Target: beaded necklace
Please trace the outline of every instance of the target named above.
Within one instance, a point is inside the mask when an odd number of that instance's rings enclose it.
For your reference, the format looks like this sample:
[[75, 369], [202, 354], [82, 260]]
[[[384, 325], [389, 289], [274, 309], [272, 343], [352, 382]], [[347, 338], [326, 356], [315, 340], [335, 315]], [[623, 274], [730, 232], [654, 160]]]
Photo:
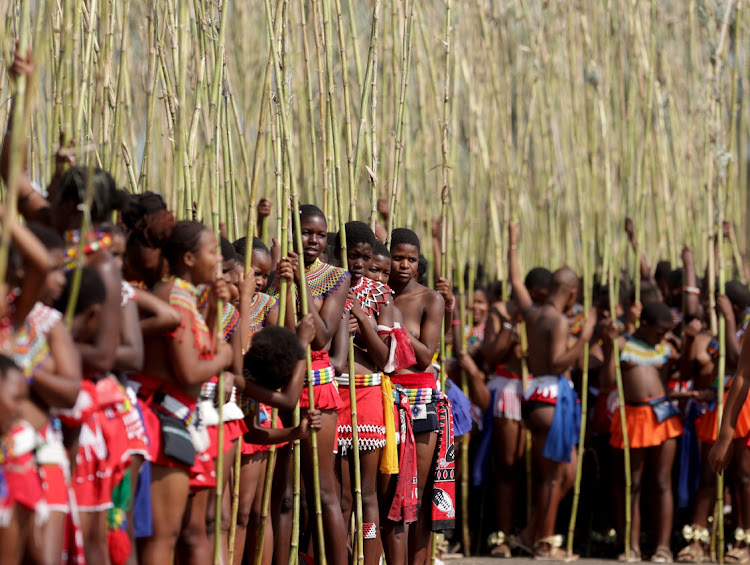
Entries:
[[227, 342], [231, 335], [238, 326], [240, 321], [240, 312], [231, 304], [225, 302], [223, 314], [221, 320], [222, 339]]
[[201, 359], [213, 359], [213, 350], [211, 337], [209, 329], [204, 319], [197, 308], [197, 288], [190, 283], [178, 277], [172, 279], [173, 285], [169, 297], [169, 304], [182, 314], [182, 320], [178, 328], [167, 335], [177, 338], [179, 333], [181, 343], [184, 338], [184, 333], [189, 322], [192, 327], [194, 338], [194, 345], [198, 351]]
[[[369, 317], [373, 317], [374, 314], [380, 314], [380, 304], [387, 304], [387, 297], [394, 293], [387, 285], [363, 276], [358, 281], [351, 289], [357, 298], [365, 314]], [[345, 312], [351, 311], [352, 302], [347, 298], [345, 305]]]
[[[223, 341], [227, 341], [233, 332], [239, 324], [240, 318], [239, 311], [231, 304], [227, 302], [224, 305], [222, 316], [219, 322]], [[197, 308], [202, 314], [206, 312], [208, 307], [209, 294], [211, 289], [209, 285], [202, 285], [196, 286], [197, 298]]]
[[[305, 274], [308, 288], [313, 298], [322, 298], [324, 299], [341, 286], [350, 275], [347, 271], [322, 262], [318, 258], [310, 266], [305, 267]], [[269, 287], [269, 294], [278, 298], [279, 290], [279, 284], [277, 279]], [[296, 304], [300, 304], [298, 290], [295, 284]]]
[[621, 361], [643, 366], [655, 366], [664, 365], [671, 357], [671, 347], [663, 343], [659, 343], [656, 347], [651, 346], [642, 340], [631, 335], [627, 340], [620, 356]]
[[256, 292], [251, 303], [249, 324], [250, 334], [252, 335], [264, 327], [268, 313], [273, 309], [279, 307], [276, 298], [261, 292]]

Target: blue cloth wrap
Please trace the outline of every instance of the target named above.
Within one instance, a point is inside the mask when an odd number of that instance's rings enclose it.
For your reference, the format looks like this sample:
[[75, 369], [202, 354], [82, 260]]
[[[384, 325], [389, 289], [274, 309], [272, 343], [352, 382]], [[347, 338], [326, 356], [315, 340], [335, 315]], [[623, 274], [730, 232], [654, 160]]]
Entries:
[[458, 437], [470, 432], [472, 428], [473, 424], [471, 413], [471, 406], [469, 400], [463, 392], [460, 387], [451, 381], [446, 380], [447, 397], [451, 403], [453, 412], [454, 432], [454, 437]]
[[133, 502], [133, 525], [135, 538], [145, 538], [153, 536], [153, 524], [151, 494], [151, 466], [150, 462], [146, 461], [141, 466], [137, 484], [135, 496]]
[[701, 413], [700, 408], [696, 402], [690, 402], [682, 435], [680, 439], [679, 466], [677, 492], [677, 507], [681, 509], [690, 507], [698, 488], [700, 480], [701, 452], [695, 428], [695, 422]]
[[[139, 474], [132, 506], [133, 510], [133, 525], [135, 538], [145, 538], [153, 536], [153, 522], [151, 492], [151, 463], [145, 460], [141, 466]], [[143, 415], [139, 404], [137, 408], [142, 421]]]
[[491, 392], [491, 400], [488, 409], [484, 411], [482, 419], [482, 428], [479, 445], [475, 457], [472, 472], [472, 482], [473, 486], [480, 486], [485, 482], [489, 463], [493, 432], [494, 422], [494, 408], [497, 395], [497, 390]]
[[542, 455], [546, 458], [561, 463], [571, 462], [571, 451], [577, 444], [579, 439], [581, 420], [581, 410], [576, 393], [569, 380], [561, 375], [558, 379], [558, 394], [552, 424], [547, 436]]

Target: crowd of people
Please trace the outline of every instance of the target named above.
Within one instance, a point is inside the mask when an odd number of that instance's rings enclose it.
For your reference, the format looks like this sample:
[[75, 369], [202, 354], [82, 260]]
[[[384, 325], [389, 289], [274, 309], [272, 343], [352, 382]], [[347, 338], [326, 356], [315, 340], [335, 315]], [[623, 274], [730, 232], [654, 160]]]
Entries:
[[[750, 318], [750, 289], [732, 280], [714, 302], [727, 327], [723, 341], [712, 330], [708, 274], [699, 278], [691, 249], [684, 248], [681, 267], [661, 261], [653, 272], [642, 258], [638, 283], [621, 273], [616, 294], [606, 283], [587, 288], [574, 270], [536, 267], [523, 276], [517, 255], [520, 225], [508, 225], [508, 284], [478, 285], [464, 298], [438, 272], [431, 290], [419, 235], [404, 227], [388, 232], [357, 221], [329, 227], [325, 213], [310, 203], [293, 210], [302, 246], [282, 256], [279, 243], [248, 236], [231, 242], [197, 220], [177, 220], [158, 193], [127, 194], [106, 171], [77, 166], [63, 155], [47, 189], [36, 188], [23, 172], [16, 180], [18, 214], [0, 208], [0, 219], [11, 240], [0, 298], [0, 563], [204, 564], [214, 562], [215, 546], [221, 563], [288, 564], [298, 558], [345, 565], [361, 550], [366, 565], [424, 565], [431, 560], [435, 532], [444, 534], [440, 555], [468, 540], [498, 559], [524, 552], [540, 560], [575, 559], [563, 545], [571, 490], [576, 480], [582, 419], [587, 420], [577, 549], [600, 551], [627, 562], [704, 562], [707, 558], [717, 512], [727, 513], [727, 562], [750, 563], [750, 405], [748, 401], [750, 352], [742, 343]], [[626, 541], [625, 445], [629, 445], [631, 529]], [[716, 472], [727, 470], [726, 507], [716, 510]], [[719, 364], [726, 367], [725, 418], [718, 417]], [[469, 477], [460, 474], [459, 443], [469, 450]], [[472, 324], [455, 315], [459, 300], [468, 300]], [[461, 501], [456, 480], [471, 482], [470, 499]], [[301, 483], [296, 489], [294, 453], [299, 453]], [[466, 541], [460, 534], [470, 522], [474, 535]], [[580, 413], [584, 385], [590, 410]], [[439, 254], [439, 225], [430, 241]], [[621, 411], [617, 375], [621, 376], [624, 406]], [[587, 312], [581, 304], [590, 292], [593, 305]], [[271, 212], [266, 200], [260, 222]], [[635, 248], [634, 228], [625, 227]]]

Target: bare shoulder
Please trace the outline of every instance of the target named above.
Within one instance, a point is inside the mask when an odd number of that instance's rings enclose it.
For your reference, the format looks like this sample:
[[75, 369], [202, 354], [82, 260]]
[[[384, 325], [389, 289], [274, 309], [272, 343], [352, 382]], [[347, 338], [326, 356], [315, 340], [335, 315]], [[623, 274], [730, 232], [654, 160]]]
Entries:
[[171, 280], [164, 280], [157, 283], [152, 290], [152, 294], [157, 297], [169, 303], [169, 298], [172, 288], [175, 282]]

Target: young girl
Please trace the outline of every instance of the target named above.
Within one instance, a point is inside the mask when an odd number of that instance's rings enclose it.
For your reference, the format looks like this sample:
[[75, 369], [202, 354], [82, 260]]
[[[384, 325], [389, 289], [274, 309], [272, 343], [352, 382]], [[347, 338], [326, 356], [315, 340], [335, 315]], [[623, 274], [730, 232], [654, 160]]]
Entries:
[[[376, 240], [370, 228], [362, 222], [348, 222], [345, 226], [346, 234], [348, 267], [353, 281], [347, 304], [351, 309], [349, 316], [345, 316], [334, 343], [335, 350], [334, 361], [343, 407], [339, 414], [339, 438], [341, 490], [341, 506], [345, 523], [349, 523], [353, 508], [354, 476], [352, 461], [353, 431], [350, 402], [349, 347], [350, 335], [355, 334], [354, 351], [355, 384], [363, 518], [364, 559], [367, 564], [376, 564], [380, 557], [380, 519], [377, 493], [379, 465], [382, 451], [386, 444], [385, 416], [381, 389], [382, 373], [389, 361], [391, 336], [387, 333], [380, 334], [382, 328], [393, 328], [393, 311], [391, 291], [385, 284], [374, 281], [365, 276], [372, 261], [372, 248]], [[336, 250], [340, 249], [340, 237], [337, 237]]]
[[[394, 293], [396, 305], [403, 315], [406, 329], [409, 334], [416, 358], [415, 365], [392, 376], [392, 381], [407, 390], [412, 408], [414, 434], [417, 446], [417, 467], [419, 508], [417, 522], [409, 531], [408, 561], [404, 558], [394, 563], [422, 564], [427, 560], [432, 532], [451, 526], [450, 522], [455, 515], [452, 493], [454, 486], [451, 480], [441, 483], [440, 487], [435, 485], [433, 464], [438, 450], [447, 454], [452, 453], [452, 418], [442, 402], [434, 374], [431, 369], [433, 356], [437, 352], [445, 307], [444, 299], [440, 294], [421, 285], [415, 280], [418, 270], [420, 243], [415, 233], [408, 229], [398, 228], [391, 233], [391, 270], [389, 284]], [[448, 456], [442, 458], [449, 467], [455, 462]], [[454, 477], [448, 467], [442, 476]]]
[[[233, 355], [231, 346], [216, 338], [209, 328], [216, 328], [217, 301], [229, 299], [225, 283], [218, 275], [218, 243], [212, 231], [198, 222], [184, 221], [175, 223], [163, 233], [169, 237], [165, 242], [154, 241], [156, 247], [161, 249], [168, 264], [171, 277], [156, 284], [154, 291], [157, 296], [169, 302], [181, 315], [181, 322], [176, 330], [148, 340], [145, 345], [145, 370], [134, 378], [140, 385], [138, 396], [148, 407], [144, 414], [149, 434], [151, 456], [153, 535], [143, 540], [139, 548], [140, 562], [145, 564], [169, 562], [182, 528], [190, 487], [191, 470], [198, 472], [196, 452], [207, 450], [205, 443], [197, 448], [186, 433], [188, 422], [193, 427], [195, 437], [205, 439], [205, 428], [199, 428], [199, 416], [194, 414], [202, 384], [232, 363]], [[211, 292], [206, 319], [197, 309], [198, 288], [199, 284], [211, 285]], [[192, 556], [203, 564], [211, 560], [210, 554]]]
[[[234, 564], [239, 565], [246, 549], [249, 556], [254, 555], [256, 540], [254, 534], [260, 517], [263, 480], [270, 446], [244, 441], [242, 445], [242, 452], [240, 480], [240, 495], [234, 551]], [[254, 282], [254, 288], [244, 285], [240, 285], [240, 305], [241, 323], [240, 330], [242, 349], [248, 352], [252, 343], [252, 337], [263, 328], [276, 325], [278, 318], [278, 304], [275, 298], [261, 291], [266, 287], [271, 267], [271, 259], [269, 251], [260, 239], [253, 238], [251, 271], [248, 278]], [[258, 418], [262, 427], [271, 428], [271, 410], [268, 405], [255, 403], [248, 390], [238, 395], [238, 402], [246, 418], [253, 419]], [[264, 544], [264, 564], [273, 555], [273, 520], [266, 522], [266, 536]], [[231, 499], [227, 494], [224, 501], [226, 507], [230, 506]]]
[[[320, 257], [327, 245], [327, 225], [323, 211], [312, 205], [302, 205], [299, 210], [305, 276], [307, 283], [307, 303], [315, 325], [315, 337], [311, 344], [315, 408], [322, 412], [322, 428], [318, 436], [318, 469], [326, 556], [329, 565], [346, 565], [348, 558], [346, 546], [342, 541], [347, 537], [347, 529], [341, 513], [337, 482], [335, 476], [335, 455], [337, 444], [338, 411], [342, 404], [334, 379], [334, 370], [330, 363], [329, 352], [332, 339], [339, 326], [349, 288], [349, 274], [341, 269], [321, 262]], [[313, 488], [313, 458], [311, 441], [304, 440], [301, 447], [302, 470], [309, 509], [314, 509]], [[290, 252], [288, 257], [281, 259], [273, 291], [278, 292], [278, 283], [282, 277], [294, 282], [299, 290], [302, 270], [297, 254]], [[309, 406], [308, 391], [305, 386], [300, 401], [303, 417]], [[295, 313], [290, 306], [287, 310], [287, 325], [295, 319]], [[294, 298], [291, 283], [286, 303], [291, 305]], [[316, 561], [320, 560], [319, 548], [315, 543]]]
[[[673, 513], [672, 468], [677, 447], [677, 439], [682, 433], [680, 414], [667, 398], [661, 374], [666, 371], [676, 353], [664, 341], [664, 335], [674, 327], [671, 312], [664, 303], [654, 302], [644, 306], [640, 319], [641, 325], [634, 335], [619, 337], [617, 328], [610, 326], [605, 337], [605, 361], [602, 371], [607, 373], [610, 379], [614, 379], [613, 340], [618, 339], [625, 401], [626, 427], [630, 444], [632, 522], [631, 539], [623, 541], [630, 544], [630, 560], [641, 560], [640, 542], [640, 493], [645, 490], [647, 479], [651, 477], [656, 495], [650, 506], [653, 510], [657, 531], [656, 550], [651, 562], [672, 562], [670, 543]], [[617, 450], [622, 450], [624, 445], [620, 418], [617, 414], [612, 422], [610, 444]], [[620, 493], [619, 502], [618, 522], [623, 525], [624, 506]], [[617, 531], [625, 531], [622, 526]]]

